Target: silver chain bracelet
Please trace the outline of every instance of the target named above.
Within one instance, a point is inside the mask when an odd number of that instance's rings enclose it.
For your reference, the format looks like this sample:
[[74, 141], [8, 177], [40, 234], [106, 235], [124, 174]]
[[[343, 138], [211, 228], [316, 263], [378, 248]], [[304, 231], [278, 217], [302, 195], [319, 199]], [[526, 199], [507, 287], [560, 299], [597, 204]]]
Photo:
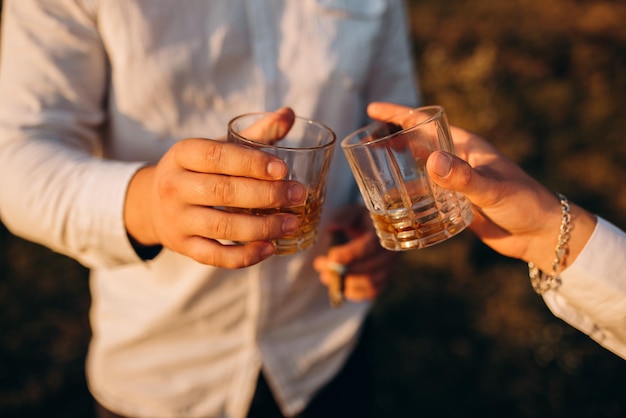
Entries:
[[570, 206], [568, 200], [564, 195], [557, 193], [556, 195], [560, 202], [561, 210], [561, 222], [557, 245], [555, 252], [555, 258], [552, 265], [552, 270], [551, 274], [547, 274], [542, 271], [532, 262], [528, 262], [529, 273], [531, 284], [534, 290], [537, 294], [541, 295], [549, 290], [556, 289], [561, 285], [561, 279], [559, 275], [564, 258], [568, 252], [567, 244], [570, 238], [571, 226], [571, 219]]

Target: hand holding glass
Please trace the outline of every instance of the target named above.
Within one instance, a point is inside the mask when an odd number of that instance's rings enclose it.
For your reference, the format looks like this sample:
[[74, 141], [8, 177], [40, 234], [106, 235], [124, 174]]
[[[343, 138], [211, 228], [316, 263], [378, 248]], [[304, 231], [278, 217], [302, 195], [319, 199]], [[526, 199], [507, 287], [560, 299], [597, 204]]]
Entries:
[[474, 215], [469, 200], [461, 194], [440, 188], [428, 178], [425, 166], [428, 156], [437, 150], [455, 153], [445, 111], [441, 106], [428, 106], [415, 109], [395, 116], [386, 122], [375, 122], [347, 136], [341, 144], [375, 226], [381, 245], [388, 250], [398, 251], [431, 246], [458, 234], [472, 222]]
[[285, 179], [298, 181], [307, 188], [307, 197], [303, 205], [292, 207], [270, 208], [225, 208], [230, 211], [260, 216], [280, 212], [295, 213], [300, 221], [299, 229], [294, 233], [274, 240], [277, 255], [293, 254], [307, 249], [315, 243], [325, 195], [326, 180], [335, 144], [335, 135], [333, 131], [319, 122], [296, 116], [290, 128], [284, 126], [284, 119], [271, 112], [260, 112], [241, 115], [231, 120], [228, 125], [228, 141], [240, 144], [273, 154], [282, 159], [288, 165], [288, 174]]

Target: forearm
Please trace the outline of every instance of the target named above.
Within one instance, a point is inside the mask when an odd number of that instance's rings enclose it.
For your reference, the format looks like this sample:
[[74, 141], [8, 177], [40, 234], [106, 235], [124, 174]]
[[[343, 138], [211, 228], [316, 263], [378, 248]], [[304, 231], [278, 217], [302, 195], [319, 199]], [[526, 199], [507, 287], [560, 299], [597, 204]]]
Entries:
[[39, 139], [23, 139], [1, 144], [0, 149], [0, 176], [11, 181], [5, 181], [0, 189], [0, 210], [3, 222], [14, 234], [48, 247], [77, 260], [88, 267], [103, 267], [138, 261], [125, 234], [122, 213], [123, 203], [129, 179], [138, 168], [139, 164], [104, 161], [56, 142]]

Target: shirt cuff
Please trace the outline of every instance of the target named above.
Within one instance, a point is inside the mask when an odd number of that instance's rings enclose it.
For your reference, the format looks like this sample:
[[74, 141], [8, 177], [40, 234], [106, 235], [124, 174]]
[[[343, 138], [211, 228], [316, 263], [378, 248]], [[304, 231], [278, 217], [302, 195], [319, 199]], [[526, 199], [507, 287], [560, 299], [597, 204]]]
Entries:
[[92, 268], [106, 268], [124, 264], [141, 262], [142, 258], [136, 252], [129, 238], [125, 227], [123, 215], [126, 196], [128, 185], [135, 174], [146, 163], [132, 162], [104, 161], [94, 161], [86, 172], [82, 188], [85, 192], [79, 195], [80, 202], [76, 206], [76, 216], [80, 220], [77, 224], [77, 230], [70, 235], [78, 241], [69, 247], [78, 251], [73, 256], [81, 263]]
[[586, 334], [608, 349], [626, 359], [626, 272], [624, 258], [626, 251], [626, 233], [598, 216], [596, 228], [583, 250], [575, 261], [561, 273], [562, 284], [557, 291], [546, 292], [543, 299], [554, 314]]

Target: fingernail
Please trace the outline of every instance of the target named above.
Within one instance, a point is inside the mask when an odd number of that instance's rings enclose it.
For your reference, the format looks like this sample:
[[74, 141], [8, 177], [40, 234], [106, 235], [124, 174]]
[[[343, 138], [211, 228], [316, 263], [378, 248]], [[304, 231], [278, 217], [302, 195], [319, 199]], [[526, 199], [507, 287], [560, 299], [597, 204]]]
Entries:
[[437, 175], [441, 177], [446, 177], [450, 173], [452, 164], [452, 160], [451, 156], [445, 153], [438, 153], [435, 157], [433, 168], [433, 172]]
[[293, 216], [288, 216], [283, 220], [282, 227], [282, 232], [286, 234], [288, 234], [296, 231], [299, 225], [299, 221], [297, 217]]
[[301, 203], [304, 199], [306, 195], [306, 191], [305, 187], [300, 184], [295, 183], [290, 185], [287, 192], [287, 196], [289, 200], [293, 203]]
[[285, 165], [282, 161], [276, 160], [269, 162], [267, 166], [267, 173], [272, 177], [278, 179], [282, 179], [286, 174], [286, 169]]

